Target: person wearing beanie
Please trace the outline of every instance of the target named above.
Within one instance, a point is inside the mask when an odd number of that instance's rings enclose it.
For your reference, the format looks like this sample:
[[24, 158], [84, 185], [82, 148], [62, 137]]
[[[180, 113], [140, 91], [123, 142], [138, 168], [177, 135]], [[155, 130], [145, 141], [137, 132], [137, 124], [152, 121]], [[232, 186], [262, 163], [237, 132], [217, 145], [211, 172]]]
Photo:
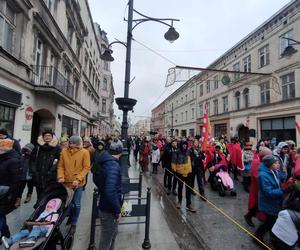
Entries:
[[90, 154], [87, 150], [82, 147], [82, 140], [80, 136], [73, 135], [69, 139], [69, 147], [63, 150], [61, 154], [57, 169], [57, 181], [64, 184], [66, 187], [74, 189], [74, 194], [72, 202], [72, 208], [68, 223], [71, 223], [71, 234], [75, 234], [77, 222], [80, 214], [81, 204], [81, 198], [84, 184], [86, 183], [86, 177], [90, 169]]
[[16, 199], [19, 182], [22, 174], [21, 157], [13, 148], [14, 141], [10, 139], [6, 138], [7, 139], [0, 139], [0, 186], [5, 186], [9, 188], [6, 194], [1, 198], [0, 209], [0, 231], [2, 236], [9, 237], [10, 233], [8, 226], [6, 222], [6, 215], [10, 213], [14, 208], [14, 204]]
[[[90, 138], [88, 137], [84, 137], [83, 140], [83, 148], [87, 150], [90, 154], [90, 163], [92, 167], [93, 164], [93, 156], [95, 152], [95, 148], [94, 148]], [[88, 182], [88, 174], [86, 177], [86, 181], [83, 187], [83, 191], [84, 191], [86, 186]]]
[[286, 179], [286, 171], [281, 172], [279, 169], [280, 167], [278, 160], [278, 158], [273, 155], [267, 155], [263, 157], [262, 162], [259, 168], [258, 180], [259, 184], [258, 205], [259, 211], [264, 212], [266, 218], [264, 222], [260, 225], [254, 234], [256, 237], [262, 241], [264, 236], [266, 232], [270, 231], [275, 223], [279, 212], [282, 208], [284, 193], [281, 187], [281, 183]]
[[57, 163], [59, 159], [61, 150], [58, 144], [58, 140], [52, 131], [47, 130], [42, 133], [42, 135], [38, 137], [37, 145], [32, 151], [29, 164], [30, 166], [30, 172], [32, 175], [32, 179], [36, 188], [37, 195], [37, 199], [39, 200], [43, 191], [49, 183], [56, 181], [57, 169]]
[[289, 155], [289, 147], [287, 143], [285, 142], [280, 142], [277, 146], [277, 147], [273, 152], [273, 154], [277, 159], [280, 165], [280, 171], [283, 172], [287, 172], [287, 177], [288, 179], [291, 175], [291, 168], [292, 170], [291, 161]]
[[15, 207], [18, 208], [21, 204], [21, 200], [23, 192], [27, 184], [28, 190], [27, 195], [25, 200], [24, 203], [26, 203], [30, 202], [33, 191], [34, 184], [33, 183], [31, 175], [29, 169], [30, 156], [34, 148], [34, 144], [28, 143], [23, 147], [21, 151], [22, 153], [21, 159], [22, 165], [22, 177], [19, 186], [17, 197], [15, 204]]
[[121, 218], [122, 192], [121, 179], [121, 169], [119, 163], [119, 159], [122, 154], [122, 143], [117, 142], [113, 141], [110, 145], [109, 152], [103, 149], [103, 144], [99, 141], [98, 147], [95, 153], [93, 171], [93, 180], [99, 191], [100, 196], [99, 207], [99, 214], [101, 225], [101, 229], [100, 242], [99, 249], [114, 249], [114, 244], [117, 234], [119, 221]]
[[20, 144], [18, 140], [13, 138], [9, 135], [7, 130], [3, 128], [0, 128], [0, 139], [9, 139], [13, 140], [13, 149], [18, 153], [21, 155], [21, 148]]
[[59, 144], [61, 149], [62, 150], [66, 148], [68, 148], [68, 144], [69, 140], [67, 135], [62, 135], [64, 136], [61, 136], [59, 140]]
[[258, 191], [259, 193], [258, 176], [259, 166], [261, 163], [263, 157], [267, 155], [271, 155], [272, 151], [268, 148], [264, 146], [259, 146], [255, 154], [251, 163], [251, 181], [249, 194], [248, 203], [248, 212], [244, 217], [246, 221], [249, 226], [253, 227], [255, 226], [252, 220], [252, 217], [256, 216], [258, 211]]

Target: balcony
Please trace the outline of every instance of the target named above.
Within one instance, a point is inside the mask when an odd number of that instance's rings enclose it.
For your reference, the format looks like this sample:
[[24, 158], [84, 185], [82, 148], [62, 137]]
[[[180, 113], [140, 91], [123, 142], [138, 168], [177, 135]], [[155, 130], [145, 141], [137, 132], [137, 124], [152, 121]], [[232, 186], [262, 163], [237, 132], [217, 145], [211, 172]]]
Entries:
[[74, 87], [56, 68], [52, 66], [48, 66], [34, 65], [33, 67], [32, 82], [34, 84], [36, 92], [41, 95], [46, 95], [60, 104], [74, 104]]

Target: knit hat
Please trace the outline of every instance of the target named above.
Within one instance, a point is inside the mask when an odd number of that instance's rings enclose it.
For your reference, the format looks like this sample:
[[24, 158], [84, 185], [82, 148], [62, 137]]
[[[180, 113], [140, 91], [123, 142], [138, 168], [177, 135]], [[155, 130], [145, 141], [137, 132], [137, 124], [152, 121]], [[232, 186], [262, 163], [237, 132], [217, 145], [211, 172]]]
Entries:
[[85, 136], [83, 139], [83, 142], [89, 142], [91, 145], [91, 139], [89, 137]]
[[31, 152], [34, 148], [34, 145], [31, 143], [29, 143], [25, 145], [22, 149], [23, 150], [27, 150]]
[[275, 163], [279, 160], [274, 156], [272, 155], [267, 155], [265, 156], [264, 156], [262, 160], [265, 166], [269, 168]]
[[79, 146], [82, 145], [82, 140], [80, 136], [78, 136], [74, 135], [69, 138], [69, 143], [71, 143], [75, 144]]
[[96, 144], [97, 148], [100, 144], [101, 145], [104, 147], [105, 146], [105, 142], [101, 140], [99, 140]]
[[1, 139], [0, 142], [0, 150], [2, 151], [6, 151], [4, 152], [11, 150], [13, 147], [14, 141], [10, 139]]
[[6, 129], [2, 128], [0, 130], [0, 134], [8, 136], [8, 131]]
[[117, 142], [113, 141], [110, 145], [109, 152], [111, 155], [118, 155], [122, 153], [123, 145], [121, 141], [119, 139]]
[[42, 133], [42, 137], [43, 137], [47, 134], [50, 134], [53, 138], [54, 133], [50, 130], [46, 130]]
[[288, 147], [288, 144], [285, 142], [280, 142], [277, 146], [278, 149], [280, 150], [285, 147], [289, 148]]
[[259, 149], [259, 156], [262, 157], [266, 156], [267, 155], [271, 155], [272, 153], [272, 151], [268, 148], [264, 146], [260, 146]]

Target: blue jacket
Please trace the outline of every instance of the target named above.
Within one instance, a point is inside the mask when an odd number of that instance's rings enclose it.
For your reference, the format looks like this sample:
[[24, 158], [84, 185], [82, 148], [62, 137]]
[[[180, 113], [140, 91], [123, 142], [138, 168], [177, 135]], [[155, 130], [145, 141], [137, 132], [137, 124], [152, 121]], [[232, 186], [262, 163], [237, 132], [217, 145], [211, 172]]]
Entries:
[[120, 166], [118, 160], [110, 155], [106, 150], [100, 157], [95, 159], [101, 167], [94, 175], [94, 181], [99, 190], [100, 195], [99, 210], [106, 212], [111, 213], [117, 216], [121, 211], [122, 194], [121, 181], [121, 175]]
[[284, 174], [279, 171], [273, 171], [265, 166], [262, 162], [259, 167], [258, 182], [259, 180], [259, 190], [258, 201], [259, 211], [261, 211], [271, 215], [275, 215], [277, 216], [280, 210], [282, 210], [283, 195], [283, 191], [282, 190], [278, 184], [274, 175], [276, 175], [278, 180], [280, 183], [285, 180], [286, 176], [286, 174]]

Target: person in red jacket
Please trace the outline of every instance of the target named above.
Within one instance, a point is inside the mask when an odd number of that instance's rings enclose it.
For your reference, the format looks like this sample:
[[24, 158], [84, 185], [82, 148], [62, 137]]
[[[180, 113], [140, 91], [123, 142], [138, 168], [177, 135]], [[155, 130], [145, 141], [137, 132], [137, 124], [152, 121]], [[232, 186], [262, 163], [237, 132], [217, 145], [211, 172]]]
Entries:
[[256, 215], [258, 211], [258, 194], [259, 190], [258, 181], [258, 176], [259, 166], [264, 156], [273, 154], [272, 153], [272, 151], [268, 148], [264, 146], [259, 146], [253, 159], [251, 163], [251, 182], [249, 194], [248, 205], [248, 212], [244, 217], [246, 222], [249, 226], [253, 227], [255, 226], [253, 222], [252, 221], [252, 217], [256, 216]]

